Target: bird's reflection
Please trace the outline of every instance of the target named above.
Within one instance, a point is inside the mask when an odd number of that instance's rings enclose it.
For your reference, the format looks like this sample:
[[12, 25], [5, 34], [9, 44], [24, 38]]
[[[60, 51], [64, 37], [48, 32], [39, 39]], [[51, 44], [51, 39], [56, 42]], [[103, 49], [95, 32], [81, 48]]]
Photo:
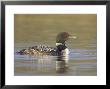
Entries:
[[59, 73], [63, 73], [67, 72], [69, 67], [68, 64], [68, 56], [58, 56], [56, 60], [56, 72]]

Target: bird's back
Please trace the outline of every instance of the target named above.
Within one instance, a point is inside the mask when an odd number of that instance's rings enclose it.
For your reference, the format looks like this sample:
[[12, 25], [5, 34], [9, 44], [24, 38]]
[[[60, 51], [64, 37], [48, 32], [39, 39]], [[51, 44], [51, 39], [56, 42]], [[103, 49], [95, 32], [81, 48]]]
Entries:
[[24, 49], [23, 49], [18, 52], [17, 53], [21, 55], [55, 55], [57, 48], [55, 47], [51, 47], [43, 45], [37, 45], [39, 46], [34, 46]]
[[23, 49], [15, 53], [22, 55], [33, 55], [31, 56], [35, 55], [34, 56], [41, 55], [45, 55], [58, 56], [62, 56], [60, 55], [65, 56], [69, 54], [69, 52], [68, 48], [64, 45], [59, 45], [55, 47], [53, 47], [42, 45], [37, 45], [39, 46], [35, 46], [29, 47], [25, 49]]

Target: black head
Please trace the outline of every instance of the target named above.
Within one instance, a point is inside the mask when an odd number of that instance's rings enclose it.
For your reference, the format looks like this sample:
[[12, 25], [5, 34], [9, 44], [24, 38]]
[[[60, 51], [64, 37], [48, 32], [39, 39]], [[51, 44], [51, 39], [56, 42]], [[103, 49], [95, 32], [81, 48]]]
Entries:
[[65, 42], [66, 41], [67, 41], [70, 35], [68, 35], [70, 34], [66, 32], [62, 32], [58, 34], [56, 38], [56, 43], [60, 43], [64, 44]]

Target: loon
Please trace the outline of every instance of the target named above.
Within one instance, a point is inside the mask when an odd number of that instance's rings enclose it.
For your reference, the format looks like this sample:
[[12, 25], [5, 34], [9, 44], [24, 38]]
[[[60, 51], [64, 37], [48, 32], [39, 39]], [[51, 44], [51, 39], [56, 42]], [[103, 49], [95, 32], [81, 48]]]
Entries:
[[43, 55], [58, 56], [62, 56], [60, 55], [64, 56], [69, 54], [69, 50], [66, 45], [66, 41], [70, 38], [77, 38], [75, 36], [71, 36], [69, 33], [65, 32], [60, 32], [56, 37], [56, 47], [51, 47], [43, 45], [36, 46], [30, 47], [26, 49], [23, 49], [18, 52], [15, 52], [21, 55], [33, 55], [31, 56], [35, 55], [33, 56], [37, 55], [35, 56], [39, 55]]

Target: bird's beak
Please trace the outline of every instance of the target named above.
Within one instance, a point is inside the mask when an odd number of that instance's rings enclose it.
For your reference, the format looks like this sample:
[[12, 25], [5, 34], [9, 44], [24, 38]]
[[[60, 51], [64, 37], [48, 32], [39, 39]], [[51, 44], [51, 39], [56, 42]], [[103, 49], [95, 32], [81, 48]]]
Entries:
[[70, 38], [74, 39], [77, 39], [77, 36], [74, 36], [70, 35], [69, 38], [72, 39]]

